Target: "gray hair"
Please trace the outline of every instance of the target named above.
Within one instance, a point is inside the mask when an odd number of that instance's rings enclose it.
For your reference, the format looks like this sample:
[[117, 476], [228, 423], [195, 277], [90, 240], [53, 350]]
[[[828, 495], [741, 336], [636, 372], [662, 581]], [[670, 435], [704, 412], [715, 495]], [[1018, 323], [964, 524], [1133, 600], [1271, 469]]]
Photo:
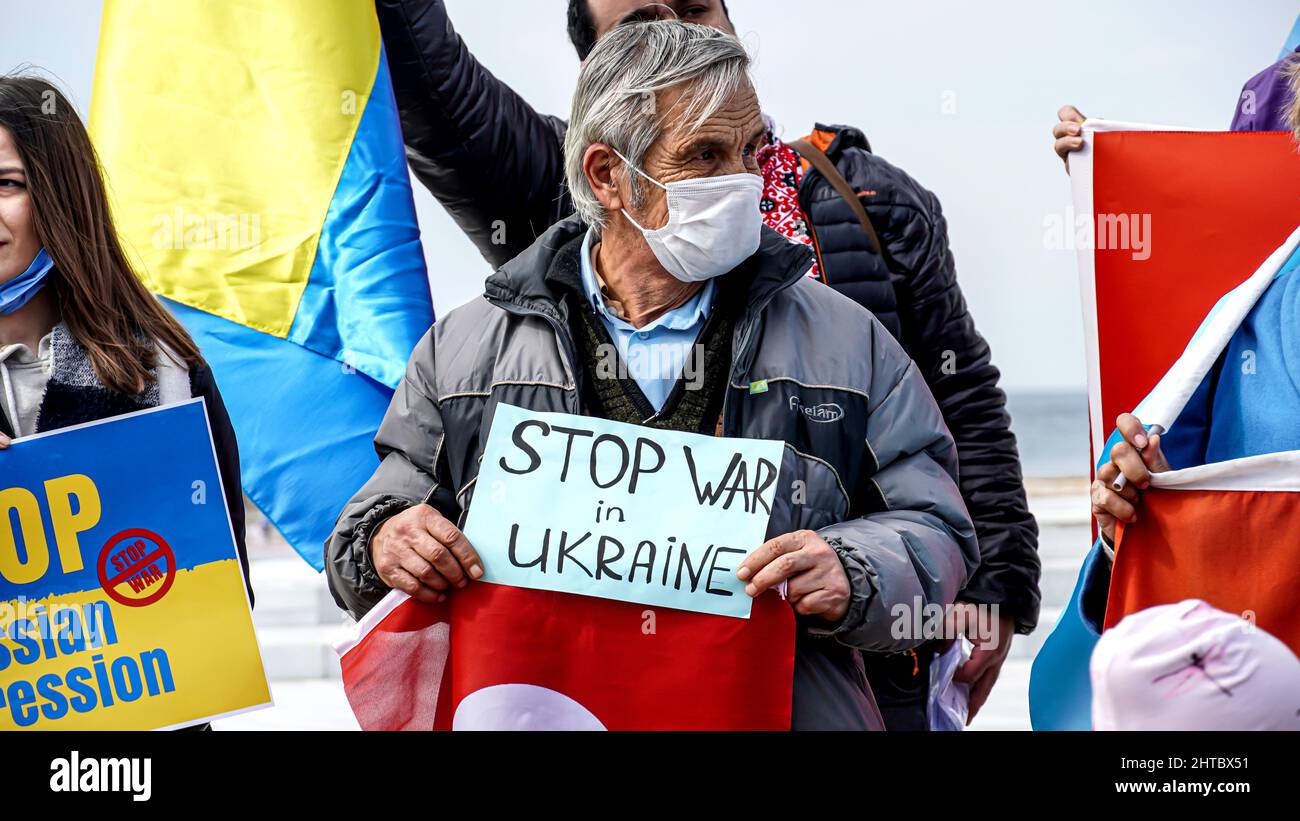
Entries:
[[[713, 28], [670, 20], [622, 24], [600, 39], [581, 67], [565, 142], [565, 174], [575, 209], [587, 224], [604, 226], [607, 215], [585, 176], [583, 161], [587, 147], [598, 142], [612, 146], [639, 169], [647, 152], [661, 134], [668, 112], [656, 112], [656, 94], [685, 82], [692, 85], [682, 117], [698, 127], [719, 110], [748, 79], [750, 59], [742, 44], [734, 37]], [[629, 170], [626, 177], [630, 203], [639, 206], [642, 192], [636, 173]]]

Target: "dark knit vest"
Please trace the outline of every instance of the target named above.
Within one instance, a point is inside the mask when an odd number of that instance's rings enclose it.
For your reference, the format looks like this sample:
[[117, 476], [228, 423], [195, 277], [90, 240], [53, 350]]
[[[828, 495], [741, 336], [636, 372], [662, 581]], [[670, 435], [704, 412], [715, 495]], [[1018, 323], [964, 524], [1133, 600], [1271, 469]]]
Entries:
[[[701, 329], [683, 370], [661, 409], [657, 411], [631, 376], [606, 327], [585, 300], [578, 299], [571, 312], [573, 331], [585, 373], [583, 396], [584, 412], [600, 418], [673, 430], [711, 435], [720, 434], [722, 406], [730, 368], [731, 320], [719, 299]], [[689, 371], [703, 374], [697, 385], [690, 384], [684, 376]]]

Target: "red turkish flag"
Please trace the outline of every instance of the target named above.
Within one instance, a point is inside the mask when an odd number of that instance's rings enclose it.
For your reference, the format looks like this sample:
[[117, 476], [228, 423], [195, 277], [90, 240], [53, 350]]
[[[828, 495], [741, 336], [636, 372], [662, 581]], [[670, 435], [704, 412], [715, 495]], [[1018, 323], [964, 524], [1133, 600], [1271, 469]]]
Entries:
[[340, 646], [345, 689], [362, 729], [465, 729], [784, 730], [790, 727], [795, 625], [791, 606], [772, 591], [756, 598], [748, 620], [562, 593], [479, 583], [455, 592], [446, 606], [429, 606], [398, 593], [390, 594], [360, 625], [357, 639]]

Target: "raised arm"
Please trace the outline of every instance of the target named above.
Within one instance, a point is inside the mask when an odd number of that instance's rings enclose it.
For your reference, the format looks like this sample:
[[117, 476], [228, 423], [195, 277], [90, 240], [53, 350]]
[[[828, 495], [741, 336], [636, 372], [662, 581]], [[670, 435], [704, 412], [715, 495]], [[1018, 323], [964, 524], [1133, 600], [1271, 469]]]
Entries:
[[495, 268], [527, 248], [539, 234], [569, 213], [568, 200], [563, 194], [563, 120], [541, 115], [476, 60], [453, 28], [442, 0], [375, 0], [400, 116], [409, 166]]

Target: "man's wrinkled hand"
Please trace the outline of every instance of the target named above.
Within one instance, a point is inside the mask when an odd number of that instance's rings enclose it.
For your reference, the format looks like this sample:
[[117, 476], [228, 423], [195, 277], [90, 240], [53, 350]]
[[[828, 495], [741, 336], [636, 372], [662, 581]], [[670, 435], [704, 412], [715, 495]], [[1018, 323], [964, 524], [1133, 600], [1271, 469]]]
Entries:
[[779, 536], [770, 540], [746, 557], [737, 570], [738, 579], [748, 582], [745, 592], [753, 598], [785, 581], [787, 598], [798, 614], [818, 617], [832, 623], [840, 622], [846, 613], [850, 599], [849, 581], [838, 554], [821, 536], [811, 530], [801, 530]]
[[429, 603], [445, 601], [447, 592], [455, 588], [461, 588], [483, 576], [482, 562], [473, 547], [456, 525], [428, 505], [420, 504], [407, 509], [384, 522], [370, 538], [370, 558], [377, 574], [388, 586], [402, 591], [419, 600]]

